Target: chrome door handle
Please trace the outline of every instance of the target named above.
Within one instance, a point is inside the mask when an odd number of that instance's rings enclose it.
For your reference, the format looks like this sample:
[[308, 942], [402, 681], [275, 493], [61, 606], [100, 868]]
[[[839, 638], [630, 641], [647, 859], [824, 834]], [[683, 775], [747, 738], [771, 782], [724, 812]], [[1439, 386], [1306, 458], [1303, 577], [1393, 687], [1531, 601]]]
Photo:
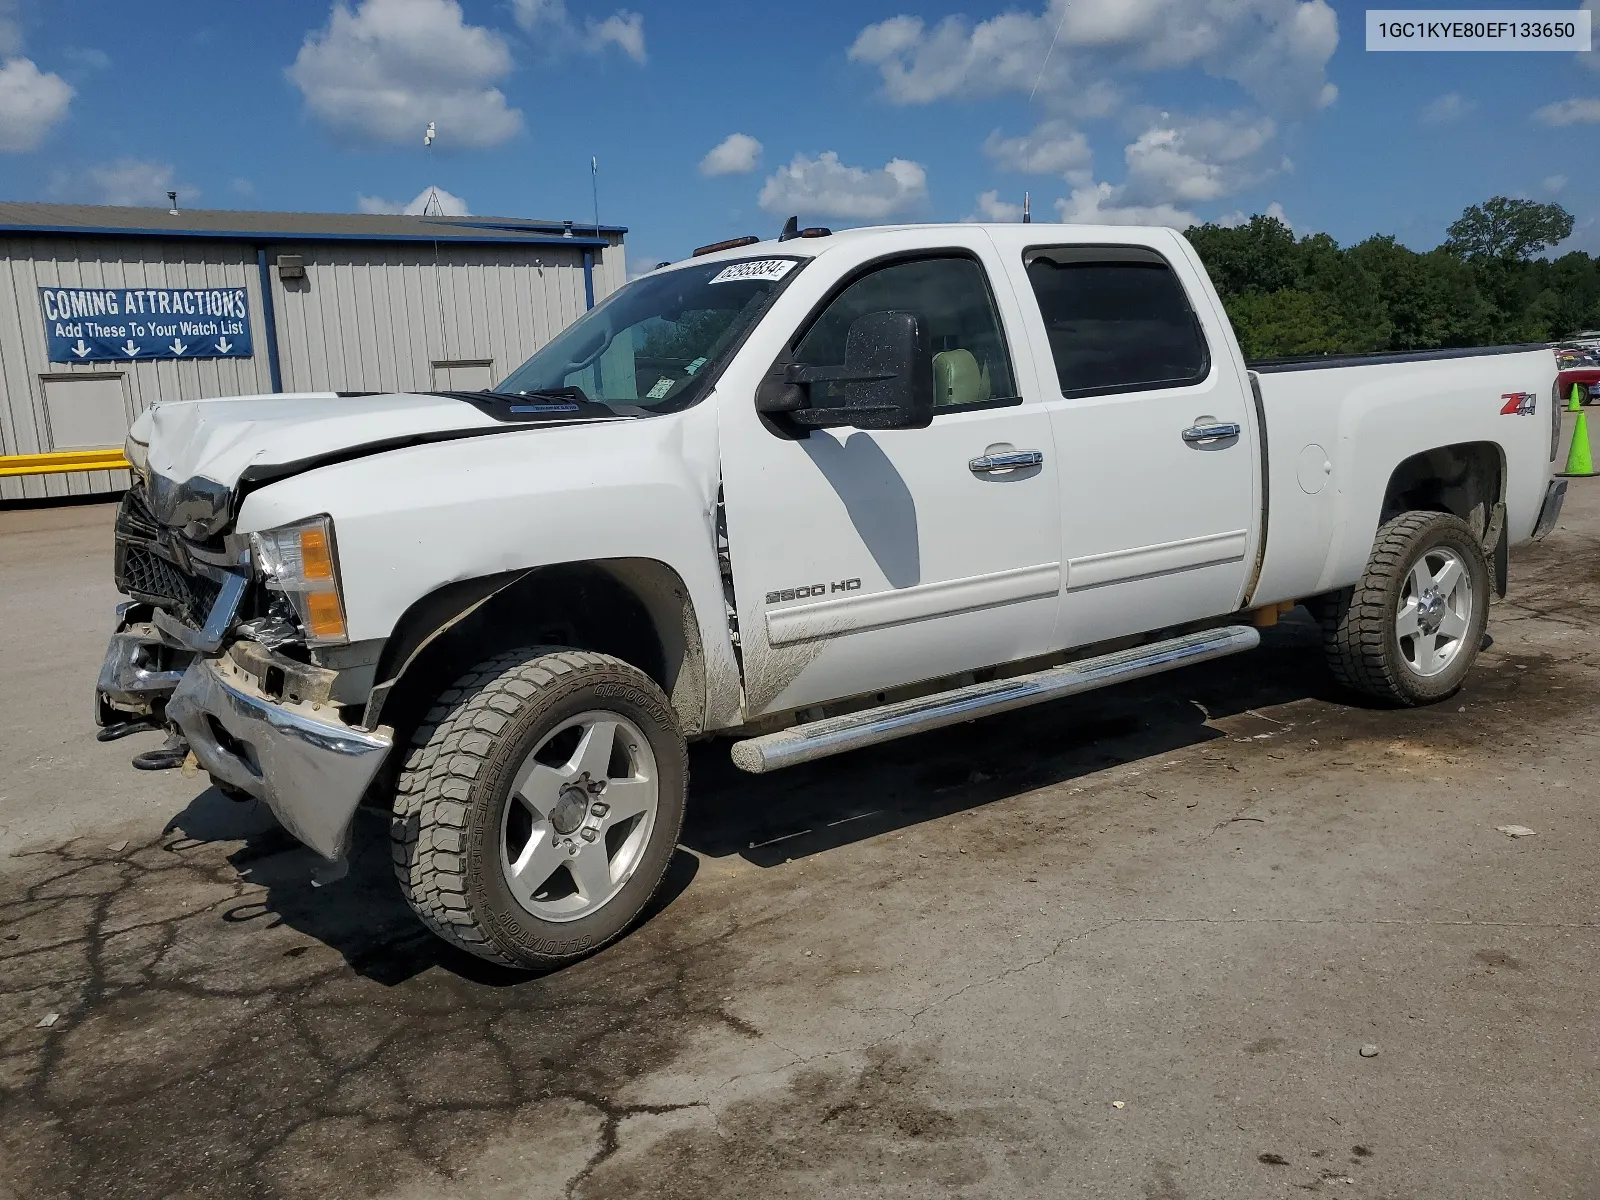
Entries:
[[1198, 424], [1183, 430], [1181, 436], [1186, 443], [1193, 444], [1239, 437], [1243, 429], [1238, 423], [1213, 423], [1211, 424]]
[[1010, 470], [1041, 465], [1044, 460], [1042, 452], [1035, 450], [1018, 450], [1000, 453], [988, 454], [969, 460], [969, 470], [976, 474]]

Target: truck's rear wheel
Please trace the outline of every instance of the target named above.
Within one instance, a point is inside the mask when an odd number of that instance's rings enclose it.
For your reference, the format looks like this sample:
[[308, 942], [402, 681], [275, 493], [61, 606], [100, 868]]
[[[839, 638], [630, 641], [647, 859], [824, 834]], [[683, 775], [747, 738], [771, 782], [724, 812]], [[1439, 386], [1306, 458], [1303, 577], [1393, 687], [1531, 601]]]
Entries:
[[1468, 524], [1451, 514], [1407, 511], [1381, 526], [1361, 583], [1328, 599], [1321, 612], [1328, 663], [1335, 677], [1347, 687], [1386, 702], [1407, 705], [1423, 705], [1455, 693], [1471, 666], [1482, 642], [1488, 611], [1490, 571], [1485, 553]]
[[688, 771], [684, 742], [666, 697], [648, 676], [620, 660], [595, 653], [527, 647], [481, 663], [443, 694], [417, 733], [400, 778], [392, 823], [393, 857], [402, 890], [419, 917], [443, 938], [491, 961], [534, 969], [557, 967], [594, 951], [624, 933], [659, 887], [675, 849], [683, 813]]

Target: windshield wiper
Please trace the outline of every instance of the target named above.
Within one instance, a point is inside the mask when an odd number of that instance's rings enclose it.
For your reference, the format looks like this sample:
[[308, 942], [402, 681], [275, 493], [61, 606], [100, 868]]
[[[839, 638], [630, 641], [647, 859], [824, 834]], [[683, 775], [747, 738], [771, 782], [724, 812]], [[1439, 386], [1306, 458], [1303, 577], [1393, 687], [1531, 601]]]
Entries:
[[[581, 388], [570, 385], [560, 388], [507, 392], [488, 389], [478, 393], [512, 401], [510, 409], [513, 414], [577, 411], [584, 405], [603, 407], [618, 415], [633, 417], [651, 416], [649, 411], [637, 405], [590, 398]], [[536, 402], [528, 404], [515, 403], [523, 400]]]
[[576, 401], [582, 403], [593, 402], [581, 388], [573, 385], [569, 385], [560, 388], [536, 389], [513, 391], [500, 391], [493, 389], [483, 389], [484, 394], [502, 396], [512, 398], [526, 398]]

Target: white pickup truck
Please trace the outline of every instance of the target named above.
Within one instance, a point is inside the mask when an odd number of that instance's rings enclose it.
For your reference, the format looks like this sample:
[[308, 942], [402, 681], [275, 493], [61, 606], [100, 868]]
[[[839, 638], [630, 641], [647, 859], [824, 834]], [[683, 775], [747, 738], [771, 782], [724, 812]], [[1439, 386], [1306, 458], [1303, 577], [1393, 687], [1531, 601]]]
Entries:
[[337, 873], [362, 798], [392, 812], [393, 857], [404, 894], [433, 931], [482, 957], [533, 969], [569, 961], [622, 934], [659, 886], [679, 833], [687, 785], [685, 739], [730, 736], [735, 763], [756, 773], [1245, 650], [1296, 601], [1321, 614], [1331, 669], [1348, 687], [1393, 704], [1423, 704], [1456, 690], [1482, 644], [1491, 592], [1505, 590], [1507, 549], [1553, 526], [1565, 484], [1553, 481], [1556, 364], [1549, 348], [1466, 350], [1247, 366], [1198, 257], [1174, 230], [1032, 224], [796, 230], [773, 242], [739, 238], [635, 279], [562, 333], [491, 392], [272, 396], [161, 404], [138, 419], [127, 449], [138, 479], [116, 522], [116, 582], [127, 595], [98, 686], [102, 738], [149, 727], [171, 733], [147, 766], [195, 758], [228, 795], [259, 798]]

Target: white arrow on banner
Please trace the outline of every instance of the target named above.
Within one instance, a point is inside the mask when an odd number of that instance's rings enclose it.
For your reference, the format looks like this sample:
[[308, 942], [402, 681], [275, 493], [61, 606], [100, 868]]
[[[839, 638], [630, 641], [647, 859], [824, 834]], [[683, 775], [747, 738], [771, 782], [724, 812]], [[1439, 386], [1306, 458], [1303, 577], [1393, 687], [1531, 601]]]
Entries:
[[81, 358], [86, 356], [91, 352], [91, 348], [86, 345], [82, 338], [79, 338], [75, 346], [72, 347], [74, 353]]
[[174, 339], [169, 348], [172, 350], [175, 355], [182, 355], [189, 347], [179, 339]]
[[136, 357], [141, 350], [129, 337], [121, 348], [119, 349], [130, 357]]
[[225, 336], [218, 339], [217, 344], [217, 348], [220, 353], [225, 355], [229, 353], [233, 347], [233, 343], [232, 345]]

